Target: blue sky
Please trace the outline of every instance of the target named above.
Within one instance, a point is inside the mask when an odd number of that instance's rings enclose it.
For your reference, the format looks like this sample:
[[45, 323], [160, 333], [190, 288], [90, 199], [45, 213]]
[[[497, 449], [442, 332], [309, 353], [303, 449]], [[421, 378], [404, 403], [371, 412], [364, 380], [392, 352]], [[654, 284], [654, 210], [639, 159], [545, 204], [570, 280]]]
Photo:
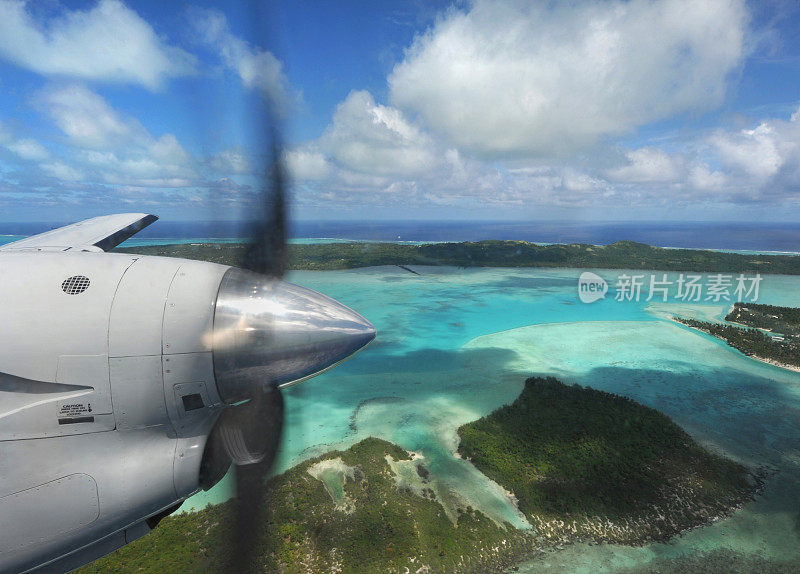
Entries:
[[292, 215], [298, 219], [523, 219], [796, 221], [800, 211], [800, 13], [796, 2], [724, 0], [641, 0], [546, 2], [497, 1], [449, 2], [302, 1], [232, 6], [222, 2], [77, 2], [0, 0], [0, 221], [69, 221], [117, 211], [148, 211], [173, 220], [236, 219], [247, 215], [263, 169], [262, 107], [266, 101], [281, 119], [286, 167], [291, 177]]

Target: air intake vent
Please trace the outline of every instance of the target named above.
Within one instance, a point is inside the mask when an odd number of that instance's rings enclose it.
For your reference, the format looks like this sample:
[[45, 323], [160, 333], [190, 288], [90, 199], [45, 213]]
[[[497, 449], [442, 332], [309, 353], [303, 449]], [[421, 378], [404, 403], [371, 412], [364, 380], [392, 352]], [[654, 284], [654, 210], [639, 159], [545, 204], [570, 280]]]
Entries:
[[80, 275], [74, 276], [68, 278], [63, 281], [61, 287], [64, 292], [70, 295], [76, 295], [85, 291], [90, 286], [90, 281], [87, 277]]

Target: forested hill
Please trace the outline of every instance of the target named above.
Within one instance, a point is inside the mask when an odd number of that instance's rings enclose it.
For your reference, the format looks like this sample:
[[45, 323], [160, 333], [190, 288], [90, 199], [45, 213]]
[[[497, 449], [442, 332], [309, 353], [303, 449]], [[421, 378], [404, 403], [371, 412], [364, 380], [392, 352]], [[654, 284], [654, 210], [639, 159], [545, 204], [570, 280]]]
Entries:
[[[685, 530], [717, 520], [752, 499], [762, 486], [761, 479], [739, 464], [705, 450], [665, 415], [623, 397], [550, 379], [529, 378], [520, 396], [511, 404], [459, 428], [459, 453], [492, 479], [512, 493], [533, 529], [518, 529], [507, 522], [500, 525], [470, 504], [464, 493], [454, 490], [429, 460], [378, 438], [367, 438], [343, 451], [334, 451], [303, 462], [270, 480], [263, 494], [267, 517], [254, 528], [257, 542], [252, 572], [293, 574], [488, 573], [506, 572], [515, 563], [563, 544], [580, 541], [637, 544], [652, 540], [665, 540]], [[234, 531], [231, 501], [193, 513], [169, 516], [148, 535], [78, 571], [78, 574], [227, 572], [235, 546], [228, 537]]]
[[[348, 243], [292, 245], [290, 251], [290, 267], [294, 269], [324, 270], [343, 269], [384, 265], [435, 265], [469, 267], [550, 267], [628, 269], [722, 273], [800, 274], [800, 256], [778, 255], [747, 255], [688, 249], [667, 249], [629, 241], [621, 241], [605, 246], [581, 244], [568, 244], [540, 245], [528, 242], [486, 240], [488, 241], [415, 245], [388, 243]], [[202, 243], [119, 248], [115, 251], [197, 259], [235, 265], [240, 261], [244, 248], [242, 244], [218, 243]]]

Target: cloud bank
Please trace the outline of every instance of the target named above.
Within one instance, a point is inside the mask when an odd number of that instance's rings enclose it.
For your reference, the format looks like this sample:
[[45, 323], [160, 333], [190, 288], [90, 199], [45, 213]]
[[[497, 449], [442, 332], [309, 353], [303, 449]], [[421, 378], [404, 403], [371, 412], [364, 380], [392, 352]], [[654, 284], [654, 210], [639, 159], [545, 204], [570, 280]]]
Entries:
[[0, 0], [0, 56], [19, 66], [40, 74], [62, 76], [95, 81], [138, 84], [150, 89], [159, 89], [168, 78], [190, 74], [195, 71], [196, 61], [192, 55], [182, 49], [166, 44], [156, 33], [152, 27], [135, 12], [118, 0], [102, 0], [92, 8], [85, 10], [66, 10], [44, 22], [31, 14], [27, 2], [20, 0]]
[[541, 2], [478, 0], [467, 11], [451, 10], [429, 31], [418, 37], [388, 78], [392, 104], [418, 114], [432, 130], [455, 145], [487, 157], [564, 155], [596, 142], [599, 138], [627, 133], [644, 124], [687, 112], [698, 112], [716, 108], [724, 99], [730, 75], [738, 68], [745, 53], [747, 10], [743, 0], [710, 0], [706, 2], [637, 0], [602, 2]]

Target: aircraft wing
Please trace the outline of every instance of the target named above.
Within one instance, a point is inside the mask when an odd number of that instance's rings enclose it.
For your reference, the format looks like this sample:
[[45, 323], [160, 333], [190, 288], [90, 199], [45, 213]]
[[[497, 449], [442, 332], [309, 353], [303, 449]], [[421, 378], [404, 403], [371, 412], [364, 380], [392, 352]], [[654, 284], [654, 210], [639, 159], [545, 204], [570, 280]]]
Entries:
[[9, 243], [0, 247], [1, 251], [107, 251], [115, 247], [139, 231], [157, 220], [158, 216], [141, 213], [123, 213], [92, 218]]

